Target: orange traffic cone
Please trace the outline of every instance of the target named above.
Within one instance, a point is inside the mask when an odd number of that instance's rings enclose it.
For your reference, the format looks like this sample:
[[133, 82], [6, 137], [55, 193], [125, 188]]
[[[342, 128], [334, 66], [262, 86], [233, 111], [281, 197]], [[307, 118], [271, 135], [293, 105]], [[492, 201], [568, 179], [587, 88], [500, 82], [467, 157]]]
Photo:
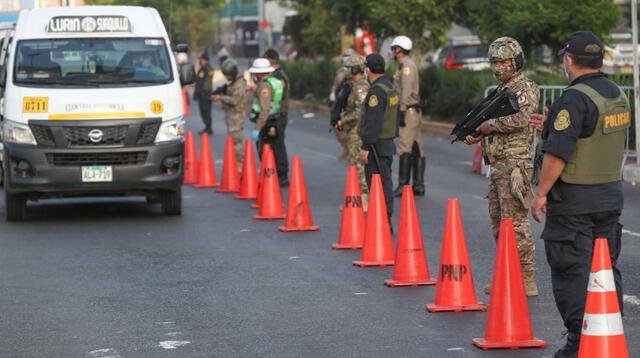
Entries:
[[239, 200], [251, 200], [256, 199], [258, 188], [258, 180], [256, 172], [256, 166], [252, 142], [251, 140], [247, 139], [245, 143], [245, 147], [241, 182], [239, 195], [235, 196], [234, 199]]
[[478, 174], [482, 174], [483, 154], [482, 146], [483, 145], [479, 144], [476, 147], [472, 163], [472, 168], [473, 172]]
[[192, 186], [195, 188], [203, 188], [218, 187], [219, 183], [217, 182], [217, 178], [215, 170], [213, 158], [211, 152], [209, 137], [207, 133], [203, 133], [201, 140], [201, 149], [200, 160], [198, 172], [198, 178], [197, 182]]
[[578, 358], [589, 358], [593, 357], [604, 358], [628, 358], [629, 356], [621, 318], [620, 308], [610, 258], [610, 253], [607, 239], [597, 238], [595, 244], [591, 271], [587, 288], [587, 295]]
[[237, 162], [233, 140], [232, 136], [228, 136], [226, 142], [225, 155], [224, 159], [222, 175], [222, 179], [220, 187], [216, 192], [223, 193], [235, 193], [239, 192], [240, 186], [238, 175]]
[[389, 280], [384, 281], [386, 285], [392, 287], [405, 286], [434, 285], [437, 281], [431, 279], [428, 269], [428, 265], [419, 221], [412, 187], [406, 184], [403, 189], [400, 217], [398, 227], [398, 237], [393, 278]]
[[363, 247], [364, 240], [365, 224], [362, 198], [356, 166], [349, 166], [345, 190], [340, 231], [338, 243], [332, 245], [332, 249], [359, 249]]
[[184, 174], [184, 184], [192, 184], [196, 183], [198, 177], [197, 172], [198, 166], [197, 153], [194, 139], [192, 131], [188, 131], [184, 145], [185, 147]]
[[501, 221], [499, 238], [496, 253], [492, 283], [488, 317], [485, 332], [485, 337], [472, 339], [473, 344], [482, 349], [505, 348], [514, 349], [528, 347], [537, 347], [542, 348], [546, 347], [546, 342], [534, 337], [525, 291], [515, 233], [512, 219], [508, 218]]
[[256, 199], [255, 203], [251, 205], [251, 208], [257, 209], [261, 207], [260, 206], [262, 201], [262, 191], [264, 180], [264, 176], [265, 166], [267, 159], [268, 153], [271, 149], [270, 145], [264, 144], [262, 149], [261, 166], [259, 178], [258, 183], [258, 190]]
[[436, 291], [435, 303], [426, 305], [428, 312], [455, 311], [486, 311], [486, 306], [482, 303], [477, 301], [464, 233], [462, 222], [460, 215], [458, 199], [449, 199], [446, 222], [445, 226]]
[[189, 103], [187, 94], [185, 86], [184, 88], [183, 86], [182, 91], [183, 109], [184, 115], [185, 117], [191, 115]]
[[287, 209], [287, 215], [285, 221], [285, 226], [278, 228], [283, 232], [306, 231], [317, 231], [321, 229], [317, 226], [314, 226], [310, 208], [308, 200], [305, 180], [300, 157], [294, 157], [292, 163], [291, 181], [290, 186]]
[[373, 174], [369, 209], [367, 217], [365, 234], [361, 260], [357, 261], [353, 261], [353, 265], [362, 267], [377, 266], [389, 266], [394, 264], [394, 251], [387, 209], [383, 192], [381, 179], [379, 174]]
[[259, 214], [252, 218], [256, 220], [268, 220], [283, 219], [285, 218], [280, 189], [275, 163], [274, 155], [272, 151], [268, 149], [266, 161], [264, 164], [264, 176], [261, 196], [262, 198], [259, 209]]

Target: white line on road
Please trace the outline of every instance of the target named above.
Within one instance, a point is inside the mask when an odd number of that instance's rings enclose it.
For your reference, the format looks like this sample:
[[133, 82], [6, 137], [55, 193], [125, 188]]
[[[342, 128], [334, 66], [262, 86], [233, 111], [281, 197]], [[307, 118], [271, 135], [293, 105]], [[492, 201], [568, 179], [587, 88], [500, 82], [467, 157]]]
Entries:
[[472, 162], [470, 161], [456, 161], [455, 164], [460, 165], [466, 165], [471, 166], [472, 164]]
[[182, 332], [169, 332], [164, 335], [168, 336], [176, 336], [180, 334]]
[[354, 295], [366, 295], [369, 293], [363, 292], [356, 292], [358, 293], [354, 293]]
[[629, 230], [623, 229], [622, 232], [624, 234], [630, 235], [631, 236], [640, 237], [640, 233], [637, 233]]
[[166, 321], [162, 322], [156, 322], [156, 324], [161, 325], [171, 325], [175, 323], [176, 322], [169, 321]]
[[451, 351], [464, 351], [464, 348], [460, 347], [452, 347], [454, 348], [449, 348], [446, 350]]
[[241, 229], [240, 232], [251, 232], [251, 230], [249, 229]]
[[289, 260], [294, 260], [300, 258], [299, 256], [293, 256], [289, 257]]
[[628, 304], [636, 305], [640, 305], [640, 298], [636, 297], [638, 296], [627, 295], [623, 295], [623, 301]]
[[163, 342], [159, 342], [159, 346], [165, 349], [177, 349], [178, 347], [186, 345], [192, 343], [189, 341], [161, 341]]
[[88, 352], [87, 354], [95, 358], [120, 358], [121, 356], [111, 348], [106, 348], [108, 349], [100, 349]]
[[305, 113], [301, 116], [306, 119], [310, 118], [314, 118], [315, 117], [315, 113]]
[[477, 195], [472, 195], [472, 198], [480, 200], [485, 200], [485, 197], [484, 197]]

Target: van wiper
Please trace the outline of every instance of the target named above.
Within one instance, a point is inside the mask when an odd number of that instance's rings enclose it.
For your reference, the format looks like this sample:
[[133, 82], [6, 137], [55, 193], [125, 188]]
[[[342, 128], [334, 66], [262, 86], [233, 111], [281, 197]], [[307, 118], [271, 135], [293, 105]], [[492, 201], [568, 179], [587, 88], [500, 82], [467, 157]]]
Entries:
[[67, 85], [99, 87], [98, 83], [89, 82], [80, 80], [62, 79], [58, 79], [56, 80], [49, 80], [45, 81], [37, 80], [24, 80], [16, 81], [16, 83], [25, 84], [50, 85]]

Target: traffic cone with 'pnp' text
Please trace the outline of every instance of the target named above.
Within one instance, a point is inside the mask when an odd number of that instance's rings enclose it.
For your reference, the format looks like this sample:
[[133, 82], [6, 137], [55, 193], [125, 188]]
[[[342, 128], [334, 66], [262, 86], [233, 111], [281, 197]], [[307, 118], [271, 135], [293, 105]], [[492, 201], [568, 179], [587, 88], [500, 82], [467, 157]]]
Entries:
[[455, 311], [486, 311], [486, 306], [482, 303], [477, 301], [464, 233], [463, 225], [460, 214], [458, 199], [449, 199], [439, 267], [438, 280], [436, 287], [435, 303], [426, 305], [428, 312]]
[[262, 200], [262, 190], [264, 182], [264, 178], [265, 166], [267, 159], [268, 153], [271, 149], [270, 145], [264, 144], [262, 148], [261, 166], [258, 183], [258, 188], [257, 195], [255, 203], [251, 205], [251, 209], [252, 208], [258, 209], [260, 207]]
[[294, 157], [292, 163], [292, 169], [287, 210], [287, 214], [284, 226], [278, 229], [283, 232], [304, 231], [317, 231], [321, 229], [314, 225], [309, 204], [304, 176], [300, 157]]
[[225, 155], [223, 165], [222, 178], [221, 182], [220, 187], [216, 192], [223, 193], [235, 193], [239, 192], [240, 186], [239, 178], [238, 177], [237, 162], [233, 140], [232, 136], [228, 136], [226, 142]]
[[363, 207], [363, 203], [358, 177], [356, 166], [351, 165], [348, 169], [347, 181], [346, 181], [344, 198], [340, 230], [338, 243], [332, 245], [332, 249], [358, 249], [363, 248], [365, 228], [365, 221]]
[[607, 239], [597, 238], [595, 244], [591, 271], [587, 288], [587, 296], [583, 321], [578, 358], [628, 358], [629, 354], [623, 328], [619, 301], [615, 284]]
[[207, 133], [203, 133], [201, 140], [201, 144], [200, 163], [198, 171], [198, 178], [197, 183], [192, 186], [195, 188], [204, 188], [217, 187], [219, 186], [216, 175], [213, 158], [211, 152], [209, 137]]
[[266, 162], [264, 163], [264, 176], [261, 195], [262, 199], [260, 205], [258, 215], [254, 216], [253, 219], [258, 220], [270, 220], [283, 219], [285, 218], [277, 172], [275, 165], [274, 153], [270, 150], [267, 153]]
[[362, 251], [361, 260], [353, 261], [353, 265], [362, 267], [377, 266], [389, 266], [394, 264], [394, 251], [388, 214], [380, 176], [379, 174], [373, 174], [371, 181], [372, 185], [370, 199], [371, 200], [367, 216], [363, 250]]
[[423, 238], [417, 213], [412, 186], [406, 184], [403, 188], [400, 217], [398, 227], [398, 235], [394, 270], [392, 279], [384, 281], [386, 285], [391, 287], [406, 286], [433, 285], [437, 282], [431, 279], [428, 269], [428, 265], [424, 245]]
[[504, 218], [501, 222], [493, 275], [488, 316], [484, 338], [476, 338], [472, 339], [473, 344], [482, 349], [505, 348], [515, 349], [520, 348], [546, 347], [546, 342], [534, 337], [521, 269], [520, 259], [517, 247], [512, 218]]
[[256, 165], [252, 142], [251, 140], [247, 139], [245, 143], [245, 147], [241, 182], [239, 195], [233, 198], [239, 200], [252, 200], [257, 197], [258, 185], [258, 180], [256, 172]]
[[184, 174], [184, 184], [193, 184], [197, 182], [198, 176], [197, 172], [198, 166], [197, 153], [194, 139], [192, 131], [188, 131], [186, 137], [184, 145], [185, 147]]

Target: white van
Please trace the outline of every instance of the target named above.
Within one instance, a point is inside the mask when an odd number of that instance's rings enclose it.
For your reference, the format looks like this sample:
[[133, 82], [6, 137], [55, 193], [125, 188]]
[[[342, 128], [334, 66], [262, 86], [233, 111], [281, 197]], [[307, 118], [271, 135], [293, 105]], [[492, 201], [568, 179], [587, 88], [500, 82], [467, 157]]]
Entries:
[[82, 196], [146, 196], [149, 202], [160, 202], [166, 215], [180, 215], [182, 206], [181, 196], [184, 126], [180, 79], [167, 34], [158, 12], [152, 8], [121, 6], [85, 6], [22, 10], [10, 43], [0, 79], [3, 95], [1, 103], [4, 183], [6, 214], [8, 220], [24, 219], [27, 200]]

